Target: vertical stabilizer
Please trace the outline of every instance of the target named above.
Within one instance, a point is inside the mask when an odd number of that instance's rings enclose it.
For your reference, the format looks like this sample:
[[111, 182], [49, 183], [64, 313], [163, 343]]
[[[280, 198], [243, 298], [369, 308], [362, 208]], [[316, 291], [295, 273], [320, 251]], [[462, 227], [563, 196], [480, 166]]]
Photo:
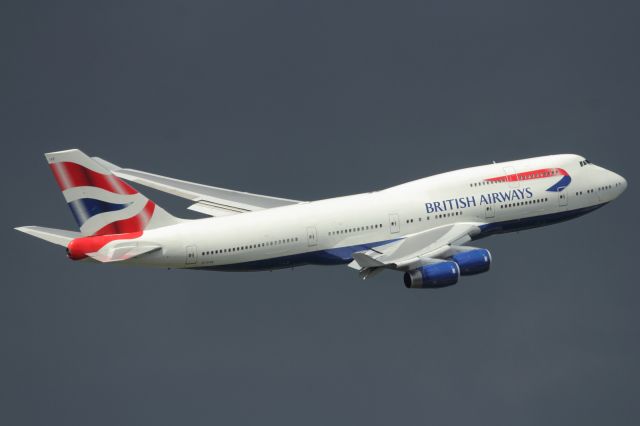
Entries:
[[46, 153], [45, 155], [60, 188], [83, 235], [102, 235], [132, 233], [179, 223], [180, 219], [174, 217], [78, 149]]

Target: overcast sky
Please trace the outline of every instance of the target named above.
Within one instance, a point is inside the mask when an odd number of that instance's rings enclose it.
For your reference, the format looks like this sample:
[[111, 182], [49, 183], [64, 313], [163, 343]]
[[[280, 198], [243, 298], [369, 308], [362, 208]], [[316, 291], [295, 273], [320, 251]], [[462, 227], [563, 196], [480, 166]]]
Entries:
[[[1, 183], [5, 201], [2, 208], [3, 278], [0, 287], [0, 423], [11, 425], [77, 425], [346, 424], [637, 425], [640, 420], [640, 322], [637, 248], [640, 6], [632, 1], [289, 1], [210, 1], [39, 2], [20, 0], [0, 4], [0, 137], [4, 154]], [[12, 230], [17, 225], [77, 228], [42, 154], [75, 146], [117, 164], [213, 185], [295, 199], [310, 200], [377, 189], [444, 171], [496, 161], [559, 153], [577, 153], [628, 178], [629, 190], [611, 205], [574, 221], [532, 231], [493, 237], [479, 242], [494, 254], [490, 273], [462, 279], [458, 286], [434, 291], [406, 291], [399, 273], [386, 272], [364, 283], [347, 267], [309, 267], [275, 272], [237, 273], [149, 270], [71, 262], [60, 248]], [[183, 201], [152, 191], [142, 191], [177, 216], [194, 217]]]

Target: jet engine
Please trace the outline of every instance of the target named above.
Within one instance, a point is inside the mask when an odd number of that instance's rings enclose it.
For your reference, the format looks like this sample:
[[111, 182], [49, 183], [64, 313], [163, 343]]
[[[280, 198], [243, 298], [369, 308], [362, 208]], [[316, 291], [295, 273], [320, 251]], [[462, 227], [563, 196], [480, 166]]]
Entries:
[[485, 272], [489, 270], [491, 262], [491, 255], [489, 251], [485, 249], [472, 249], [472, 250], [461, 252], [454, 255], [449, 258], [458, 265], [460, 270], [460, 275], [472, 275]]
[[448, 286], [455, 284], [458, 280], [460, 273], [460, 268], [456, 262], [448, 261], [444, 261], [424, 266], [404, 273], [404, 283], [406, 288], [436, 288]]

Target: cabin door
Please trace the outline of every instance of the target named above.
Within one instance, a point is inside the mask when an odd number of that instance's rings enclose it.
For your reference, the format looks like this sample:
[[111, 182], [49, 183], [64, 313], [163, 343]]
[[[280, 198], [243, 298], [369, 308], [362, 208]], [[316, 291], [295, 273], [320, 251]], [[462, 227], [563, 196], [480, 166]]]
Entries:
[[513, 166], [509, 166], [504, 168], [505, 176], [508, 182], [510, 188], [518, 188], [519, 186], [519, 182], [517, 174], [515, 169]]
[[308, 247], [312, 247], [317, 245], [317, 229], [314, 227], [307, 227]]
[[196, 246], [190, 245], [192, 246], [186, 246], [186, 255], [185, 264], [189, 265], [190, 264], [196, 264], [197, 260], [197, 251]]
[[568, 192], [564, 190], [567, 187], [561, 187], [559, 188], [558, 189], [558, 203], [559, 207], [567, 207], [568, 205]]
[[485, 217], [488, 218], [492, 218], [495, 216], [495, 212], [493, 206], [494, 205], [486, 205], [485, 208]]
[[389, 225], [390, 233], [398, 233], [400, 230], [399, 219], [399, 215], [397, 214], [389, 214]]

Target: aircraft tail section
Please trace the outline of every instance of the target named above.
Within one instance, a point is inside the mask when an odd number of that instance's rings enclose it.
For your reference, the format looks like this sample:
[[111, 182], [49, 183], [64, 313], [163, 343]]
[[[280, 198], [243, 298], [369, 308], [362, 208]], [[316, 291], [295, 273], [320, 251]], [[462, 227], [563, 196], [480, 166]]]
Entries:
[[[72, 149], [44, 154], [83, 236], [92, 236], [133, 233], [174, 224], [180, 221], [116, 176], [104, 166], [77, 149]], [[33, 232], [22, 231], [37, 236]]]

